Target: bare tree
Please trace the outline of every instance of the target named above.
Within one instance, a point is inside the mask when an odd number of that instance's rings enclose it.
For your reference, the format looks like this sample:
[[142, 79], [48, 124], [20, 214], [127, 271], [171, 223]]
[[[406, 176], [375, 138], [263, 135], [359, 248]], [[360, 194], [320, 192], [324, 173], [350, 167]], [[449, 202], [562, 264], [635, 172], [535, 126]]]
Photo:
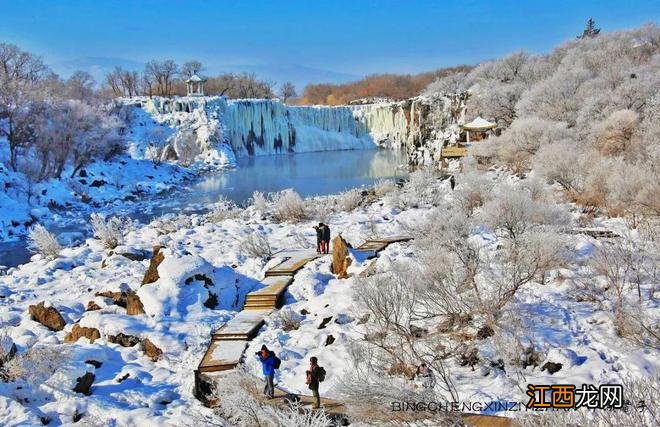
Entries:
[[178, 66], [173, 60], [169, 59], [170, 60], [158, 61], [154, 60], [150, 61], [146, 64], [144, 74], [149, 76], [154, 81], [156, 92], [159, 96], [171, 96], [173, 93], [173, 86], [174, 80], [179, 71]]
[[67, 79], [66, 83], [67, 95], [71, 98], [79, 100], [88, 100], [94, 96], [95, 92], [94, 87], [96, 83], [92, 75], [88, 72], [79, 70], [75, 72]]
[[182, 79], [188, 79], [194, 75], [198, 74], [204, 69], [203, 64], [199, 61], [195, 60], [191, 60], [186, 62], [182, 65], [179, 73]]
[[292, 82], [286, 82], [281, 85], [280, 91], [280, 95], [282, 99], [283, 102], [286, 103], [288, 99], [297, 97], [297, 94], [295, 86]]

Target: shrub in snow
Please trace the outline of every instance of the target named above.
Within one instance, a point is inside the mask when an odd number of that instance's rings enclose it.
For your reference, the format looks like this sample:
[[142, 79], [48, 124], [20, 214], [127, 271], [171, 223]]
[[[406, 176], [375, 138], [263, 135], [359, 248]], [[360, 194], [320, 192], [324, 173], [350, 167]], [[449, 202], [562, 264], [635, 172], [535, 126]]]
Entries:
[[41, 345], [36, 345], [29, 348], [27, 351], [17, 354], [0, 368], [0, 377], [6, 381], [23, 381], [32, 385], [37, 385], [42, 383], [48, 379], [53, 373], [71, 359], [71, 353], [65, 346]]
[[292, 230], [291, 235], [293, 242], [293, 246], [301, 248], [306, 249], [314, 247], [314, 244], [309, 240], [307, 238], [304, 233], [298, 230]]
[[281, 407], [276, 403], [264, 400], [261, 381], [242, 369], [236, 369], [217, 379], [217, 385], [214, 398], [218, 400], [219, 406], [214, 410], [216, 414], [229, 421], [232, 425], [243, 426], [296, 427], [328, 427], [334, 424], [323, 410], [312, 410], [294, 402], [288, 406]]
[[288, 331], [295, 330], [299, 329], [301, 321], [301, 317], [295, 310], [291, 309], [283, 309], [278, 312], [278, 319], [281, 327], [284, 331]]
[[309, 218], [304, 201], [296, 191], [292, 189], [287, 189], [281, 192], [273, 194], [274, 212], [275, 218], [280, 221], [288, 221], [297, 222]]
[[[434, 317], [438, 316], [437, 311], [430, 311], [431, 307], [429, 303], [434, 304], [438, 301], [426, 299], [429, 294], [425, 294], [426, 284], [421, 278], [420, 271], [415, 265], [404, 262], [392, 266], [392, 270], [365, 278], [357, 278], [360, 292], [356, 294], [356, 302], [360, 312], [369, 314], [369, 321], [364, 324], [366, 348], [367, 352], [375, 352], [374, 356], [379, 360], [380, 370], [390, 371], [400, 365], [416, 367], [420, 362], [424, 362], [433, 369], [440, 387], [452, 398], [457, 398], [456, 390], [441, 354], [431, 350], [439, 346], [438, 335], [426, 333], [423, 318], [427, 315]], [[420, 318], [420, 312], [425, 314]]]
[[535, 117], [517, 120], [495, 141], [499, 146], [498, 157], [509, 167], [515, 172], [522, 172], [529, 169], [532, 156], [543, 146], [556, 141], [568, 139], [572, 137], [571, 131], [567, 128], [566, 123], [550, 121]]
[[240, 211], [236, 205], [236, 204], [226, 199], [221, 197], [219, 201], [215, 203], [213, 209], [204, 216], [205, 221], [212, 223], [217, 223], [221, 222], [226, 219], [235, 218], [238, 216]]
[[250, 231], [247, 235], [242, 238], [240, 245], [241, 252], [249, 256], [258, 258], [267, 259], [272, 256], [272, 249], [265, 234], [255, 231]]
[[619, 213], [625, 216], [629, 220], [632, 227], [636, 228], [639, 217], [646, 214], [651, 216], [660, 214], [660, 179], [653, 165], [646, 162], [627, 163], [618, 158], [612, 165], [611, 173], [607, 180], [607, 203], [610, 213]]
[[615, 111], [593, 129], [594, 135], [594, 141], [599, 151], [605, 155], [616, 155], [625, 154], [626, 151], [631, 149], [631, 145], [634, 143], [633, 139], [638, 126], [639, 115], [635, 112], [627, 109]]
[[251, 198], [252, 204], [257, 212], [262, 216], [266, 215], [268, 211], [268, 201], [266, 197], [262, 192], [258, 191], [254, 191]]
[[175, 134], [173, 145], [180, 163], [186, 167], [190, 166], [201, 152], [195, 135], [192, 130], [183, 130]]
[[29, 232], [27, 240], [28, 245], [27, 246], [30, 251], [41, 255], [48, 259], [54, 259], [58, 257], [62, 249], [62, 248], [54, 234], [50, 232], [41, 224], [36, 224]]
[[395, 189], [396, 185], [394, 181], [389, 179], [379, 179], [374, 185], [374, 191], [377, 197], [383, 197]]
[[482, 206], [492, 195], [493, 182], [486, 175], [475, 172], [467, 172], [456, 177], [456, 189], [452, 194], [454, 201], [458, 208], [468, 216], [472, 215], [477, 208]]
[[343, 212], [351, 212], [359, 206], [362, 201], [362, 197], [361, 190], [356, 189], [352, 189], [340, 194], [337, 203], [338, 208]]
[[502, 230], [506, 232], [509, 238], [514, 239], [521, 236], [526, 232], [539, 225], [558, 225], [569, 227], [571, 221], [569, 213], [559, 206], [541, 203], [534, 200], [529, 192], [520, 186], [506, 185], [501, 185], [497, 190], [493, 198], [484, 205], [479, 215], [485, 224], [496, 230]]
[[412, 172], [409, 176], [409, 180], [406, 184], [406, 188], [410, 190], [418, 200], [425, 201], [427, 200], [430, 193], [433, 193], [433, 188], [436, 181], [437, 181], [435, 173], [432, 168], [423, 168]]
[[130, 219], [112, 216], [107, 218], [97, 213], [92, 213], [90, 217], [90, 224], [92, 228], [93, 235], [95, 239], [100, 240], [104, 248], [109, 249], [114, 249], [123, 242], [125, 233], [129, 230], [132, 225]]

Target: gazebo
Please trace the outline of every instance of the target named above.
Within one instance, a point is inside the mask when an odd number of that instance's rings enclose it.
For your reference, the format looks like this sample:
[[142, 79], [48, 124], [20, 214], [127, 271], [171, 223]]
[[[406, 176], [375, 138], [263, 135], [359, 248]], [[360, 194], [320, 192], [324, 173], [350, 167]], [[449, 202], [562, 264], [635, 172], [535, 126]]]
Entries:
[[497, 126], [497, 124], [484, 119], [480, 117], [478, 117], [462, 126], [462, 128], [466, 133], [466, 142], [469, 143], [470, 141], [470, 132], [474, 133], [473, 137], [473, 141], [477, 141], [488, 138], [493, 134]]
[[187, 96], [204, 96], [204, 83], [207, 81], [195, 74], [185, 81], [187, 85]]

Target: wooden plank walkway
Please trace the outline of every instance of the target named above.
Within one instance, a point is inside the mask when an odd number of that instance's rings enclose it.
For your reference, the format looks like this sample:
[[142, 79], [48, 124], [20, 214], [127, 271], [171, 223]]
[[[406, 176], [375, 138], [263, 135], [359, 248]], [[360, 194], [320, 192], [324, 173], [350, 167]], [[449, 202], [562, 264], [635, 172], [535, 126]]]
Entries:
[[287, 275], [285, 276], [267, 276], [262, 282], [265, 286], [265, 287], [249, 293], [246, 298], [243, 310], [253, 310], [274, 309], [278, 308], [283, 302], [285, 292], [288, 287], [293, 281], [293, 275]]
[[292, 276], [309, 262], [322, 256], [321, 254], [317, 254], [314, 250], [288, 250], [277, 255], [283, 258], [283, 261], [279, 264], [269, 269], [265, 274], [266, 277], [277, 276]]
[[[203, 402], [210, 406], [216, 403], [208, 399], [212, 389], [213, 373], [219, 374], [232, 369], [241, 363], [248, 342], [257, 335], [267, 316], [281, 305], [287, 288], [294, 281], [294, 275], [308, 263], [322, 256], [311, 250], [288, 250], [277, 254], [282, 261], [265, 272], [265, 277], [262, 281], [264, 287], [249, 293], [246, 298], [243, 310], [212, 334], [212, 339], [195, 373], [194, 395]], [[372, 253], [374, 257], [391, 243], [407, 241], [413, 238], [405, 236], [396, 236], [377, 240], [368, 240], [354, 250]], [[323, 397], [320, 401], [329, 415], [343, 416], [345, 412], [344, 404]], [[303, 405], [313, 405], [313, 396], [299, 395]], [[277, 388], [275, 397], [283, 400], [287, 393]]]
[[395, 237], [370, 239], [354, 249], [359, 251], [372, 252], [377, 255], [388, 246], [393, 243], [402, 242], [412, 240], [412, 237], [406, 236], [393, 236]]

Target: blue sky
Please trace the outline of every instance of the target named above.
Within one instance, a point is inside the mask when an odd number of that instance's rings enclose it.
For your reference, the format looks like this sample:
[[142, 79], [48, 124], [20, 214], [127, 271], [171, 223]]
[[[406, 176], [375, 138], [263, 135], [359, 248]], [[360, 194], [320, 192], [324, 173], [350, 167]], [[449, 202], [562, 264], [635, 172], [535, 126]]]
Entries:
[[580, 32], [587, 18], [593, 16], [604, 31], [635, 27], [649, 21], [660, 22], [660, 0], [598, 1], [529, 0], [525, 1], [417, 1], [413, 0], [291, 1], [148, 1], [144, 0], [108, 1], [0, 0], [0, 41], [10, 42], [41, 55], [51, 64], [86, 57], [115, 58], [141, 62], [154, 58], [173, 58], [178, 61], [195, 58], [204, 62], [210, 72], [232, 66], [264, 64], [295, 64], [358, 76], [378, 72], [417, 72], [455, 64], [474, 63], [521, 49], [536, 53], [547, 52], [554, 46]]

